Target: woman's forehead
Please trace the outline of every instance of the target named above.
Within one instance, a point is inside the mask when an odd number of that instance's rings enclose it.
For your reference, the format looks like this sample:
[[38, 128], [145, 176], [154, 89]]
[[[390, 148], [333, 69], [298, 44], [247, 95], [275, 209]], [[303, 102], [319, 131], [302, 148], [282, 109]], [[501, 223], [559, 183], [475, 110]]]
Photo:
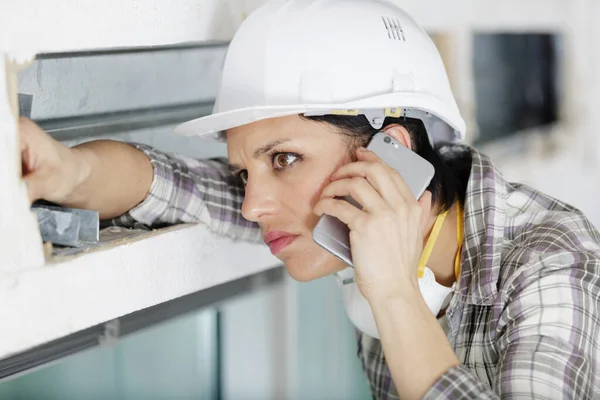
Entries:
[[324, 123], [318, 123], [302, 118], [296, 114], [291, 116], [279, 117], [253, 122], [253, 123], [230, 129], [226, 133], [228, 148], [232, 149], [247, 148], [248, 146], [259, 147], [268, 142], [287, 139], [320, 140], [327, 140], [329, 135], [326, 134], [331, 132]]
[[227, 145], [229, 161], [233, 165], [243, 166], [249, 159], [256, 159], [274, 149], [281, 149], [285, 151], [317, 156], [341, 152], [347, 144], [342, 135], [338, 134], [335, 129], [325, 123], [313, 121], [296, 116], [280, 117], [257, 122], [232, 129], [227, 132]]

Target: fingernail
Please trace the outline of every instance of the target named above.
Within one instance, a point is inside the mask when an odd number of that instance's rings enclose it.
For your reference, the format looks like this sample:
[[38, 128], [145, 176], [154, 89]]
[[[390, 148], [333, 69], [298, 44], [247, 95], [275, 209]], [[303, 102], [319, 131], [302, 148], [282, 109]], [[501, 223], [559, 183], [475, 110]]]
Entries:
[[362, 146], [357, 149], [362, 152], [364, 152], [368, 150], [364, 147]]

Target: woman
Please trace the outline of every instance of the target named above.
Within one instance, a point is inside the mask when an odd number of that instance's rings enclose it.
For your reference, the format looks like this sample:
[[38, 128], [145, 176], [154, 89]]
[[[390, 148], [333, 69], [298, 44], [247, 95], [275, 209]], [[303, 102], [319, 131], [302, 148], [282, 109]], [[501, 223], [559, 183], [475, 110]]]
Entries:
[[[32, 199], [42, 198], [72, 206], [99, 209], [104, 218], [118, 217], [112, 222], [127, 225], [136, 221], [151, 225], [195, 221], [205, 222], [217, 232], [254, 241], [260, 235], [294, 278], [303, 282], [337, 273], [342, 277], [347, 311], [359, 329], [358, 352], [376, 399], [404, 398], [591, 398], [600, 395], [600, 235], [578, 210], [525, 186], [506, 182], [491, 160], [474, 149], [455, 143], [464, 137], [465, 127], [454, 101], [439, 54], [423, 30], [393, 3], [373, 0], [333, 0], [313, 1], [272, 1], [250, 16], [238, 31], [227, 53], [215, 114], [178, 127], [182, 133], [226, 138], [230, 165], [217, 161], [201, 161], [165, 154], [148, 147], [103, 141], [90, 143], [71, 149], [63, 148], [28, 121], [22, 121], [23, 157]], [[399, 175], [364, 147], [380, 129], [433, 164], [436, 172], [427, 192], [417, 201]], [[312, 229], [324, 213], [338, 218], [349, 226], [354, 270], [350, 269], [312, 241]], [[432, 310], [423, 287], [423, 271], [449, 294], [441, 310]], [[350, 194], [363, 208], [338, 199]], [[129, 177], [119, 173], [125, 169], [133, 172]]]

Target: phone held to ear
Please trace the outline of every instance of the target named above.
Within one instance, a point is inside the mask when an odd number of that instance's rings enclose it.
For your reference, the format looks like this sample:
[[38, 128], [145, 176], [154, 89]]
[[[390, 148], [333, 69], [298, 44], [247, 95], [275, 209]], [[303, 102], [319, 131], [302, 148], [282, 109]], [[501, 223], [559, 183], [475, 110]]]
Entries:
[[[394, 139], [383, 132], [379, 132], [374, 135], [367, 148], [400, 174], [416, 199], [420, 198], [430, 183], [435, 171], [432, 164]], [[313, 231], [313, 239], [316, 243], [348, 265], [353, 266], [352, 262], [349, 237], [349, 227], [336, 218], [328, 215], [323, 215], [318, 222]], [[360, 209], [359, 204], [349, 196], [344, 199]]]

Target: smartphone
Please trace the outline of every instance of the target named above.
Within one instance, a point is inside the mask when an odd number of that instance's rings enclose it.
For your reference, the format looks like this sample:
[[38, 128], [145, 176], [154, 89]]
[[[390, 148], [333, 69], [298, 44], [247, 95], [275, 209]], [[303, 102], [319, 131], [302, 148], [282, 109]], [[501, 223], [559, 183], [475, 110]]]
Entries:
[[[404, 180], [416, 199], [420, 198], [430, 183], [435, 173], [433, 165], [423, 158], [383, 132], [377, 132], [366, 147], [379, 156], [382, 160], [399, 173]], [[319, 220], [313, 231], [313, 240], [320, 246], [338, 258], [349, 266], [353, 267], [349, 239], [349, 229], [346, 224], [334, 217], [324, 214]], [[343, 198], [360, 209], [361, 207], [355, 200], [350, 197]]]

